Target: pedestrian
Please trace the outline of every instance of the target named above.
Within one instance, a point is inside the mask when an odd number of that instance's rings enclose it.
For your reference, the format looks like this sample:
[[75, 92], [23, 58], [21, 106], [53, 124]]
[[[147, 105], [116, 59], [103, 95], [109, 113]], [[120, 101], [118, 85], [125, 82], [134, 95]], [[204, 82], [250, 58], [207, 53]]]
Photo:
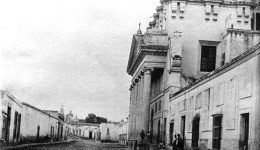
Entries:
[[177, 150], [177, 134], [175, 134], [174, 137], [172, 144], [172, 150]]
[[177, 144], [176, 145], [178, 150], [184, 150], [184, 141], [180, 134], [177, 134]]
[[148, 130], [147, 137], [147, 141], [150, 142], [150, 140], [151, 136], [149, 131]]
[[143, 130], [142, 130], [140, 134], [141, 140], [143, 143], [145, 136], [145, 134]]

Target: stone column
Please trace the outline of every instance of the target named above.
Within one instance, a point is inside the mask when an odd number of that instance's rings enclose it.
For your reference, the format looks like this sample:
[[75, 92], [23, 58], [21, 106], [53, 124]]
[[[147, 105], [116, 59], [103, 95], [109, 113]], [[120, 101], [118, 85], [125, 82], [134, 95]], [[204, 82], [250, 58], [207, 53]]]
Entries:
[[137, 137], [140, 138], [140, 133], [142, 129], [140, 128], [142, 128], [141, 125], [141, 120], [140, 122], [141, 118], [141, 113], [142, 109], [141, 102], [142, 97], [141, 96], [141, 89], [142, 91], [141, 84], [141, 76], [138, 76], [138, 104], [137, 102], [138, 106], [138, 111], [137, 109], [138, 117], [138, 126], [137, 133]]
[[[140, 115], [141, 119], [144, 118], [144, 114], [142, 113], [142, 109], [144, 108], [142, 108], [144, 105], [144, 98], [143, 100], [144, 92], [143, 94], [144, 88], [144, 77], [145, 76], [141, 75], [141, 97], [140, 102], [141, 112], [140, 113], [141, 117]], [[144, 125], [142, 121], [140, 125], [142, 128]]]
[[129, 124], [128, 131], [129, 139], [132, 139], [132, 132], [133, 128], [132, 130], [133, 118], [132, 120], [133, 116], [133, 113], [132, 115], [133, 111], [132, 108], [133, 110], [133, 87], [131, 84], [130, 91], [130, 99], [129, 114], [130, 114], [129, 119]]
[[142, 120], [143, 124], [142, 129], [143, 129], [145, 133], [147, 133], [149, 129], [149, 118], [150, 114], [149, 110], [150, 104], [150, 98], [151, 82], [151, 73], [153, 69], [154, 68], [146, 67], [145, 67], [143, 71], [144, 71], [144, 80], [143, 97], [143, 104], [142, 109], [143, 107], [142, 112], [143, 116]]
[[136, 82], [137, 86], [137, 90], [136, 105], [136, 112], [135, 110], [136, 116], [136, 127], [135, 134], [136, 132], [135, 136], [136, 134], [136, 138], [138, 138], [138, 134], [140, 126], [139, 125], [140, 120], [139, 122], [140, 118], [139, 120], [139, 109], [140, 111], [139, 102], [139, 92], [140, 88], [139, 84], [139, 80], [137, 78], [137, 84]]
[[136, 132], [137, 128], [137, 120], [138, 122], [137, 117], [137, 105], [138, 91], [138, 87], [137, 83], [138, 84], [136, 79], [135, 84], [135, 98], [134, 103], [135, 107], [134, 111], [133, 115], [134, 113], [134, 119], [135, 117], [134, 122], [134, 137], [136, 140], [137, 136], [137, 130]]

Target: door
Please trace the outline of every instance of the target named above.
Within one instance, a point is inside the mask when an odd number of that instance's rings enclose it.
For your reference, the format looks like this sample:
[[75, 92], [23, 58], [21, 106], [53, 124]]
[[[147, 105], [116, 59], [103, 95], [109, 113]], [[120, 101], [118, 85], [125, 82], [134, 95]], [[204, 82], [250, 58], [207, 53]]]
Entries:
[[181, 118], [181, 135], [184, 141], [185, 137], [185, 126], [186, 118], [187, 117], [183, 116]]
[[3, 114], [3, 122], [2, 135], [2, 139], [6, 140], [5, 141], [6, 143], [7, 139], [7, 115], [5, 114]]
[[169, 139], [170, 141], [169, 142], [171, 146], [173, 143], [173, 139], [174, 125], [174, 121], [171, 121], [170, 125], [169, 134]]
[[89, 132], [89, 139], [92, 139], [92, 132]]
[[221, 146], [221, 142], [222, 130], [222, 115], [216, 115], [218, 116], [214, 116], [213, 119], [213, 142], [212, 144], [213, 150], [220, 150]]
[[37, 129], [37, 133], [36, 138], [38, 142], [39, 140], [40, 130], [40, 126], [38, 124]]
[[245, 113], [247, 114], [243, 114], [241, 115], [240, 126], [240, 135], [239, 146], [239, 150], [248, 150], [248, 146], [249, 134], [249, 113]]
[[151, 127], [150, 131], [151, 131], [150, 135], [150, 139], [149, 139], [152, 144], [153, 139], [152, 141], [153, 137], [153, 119], [154, 115], [154, 111], [153, 108], [151, 112], [151, 116], [150, 120], [151, 126], [149, 127]]
[[11, 107], [8, 106], [7, 116], [7, 120], [6, 133], [6, 143], [9, 143], [10, 127], [11, 119]]
[[157, 132], [157, 144], [161, 143], [160, 142], [160, 132], [161, 132], [160, 128], [161, 124], [159, 119], [158, 121]]
[[163, 143], [166, 144], [166, 124], [167, 126], [166, 122], [167, 124], [167, 120], [168, 119], [164, 118], [164, 121], [163, 128], [164, 126], [163, 131]]
[[18, 112], [15, 111], [14, 123], [13, 136], [13, 141], [16, 141], [17, 129], [18, 116]]
[[200, 121], [200, 117], [194, 117], [192, 124], [192, 148], [198, 148], [199, 136], [199, 129]]

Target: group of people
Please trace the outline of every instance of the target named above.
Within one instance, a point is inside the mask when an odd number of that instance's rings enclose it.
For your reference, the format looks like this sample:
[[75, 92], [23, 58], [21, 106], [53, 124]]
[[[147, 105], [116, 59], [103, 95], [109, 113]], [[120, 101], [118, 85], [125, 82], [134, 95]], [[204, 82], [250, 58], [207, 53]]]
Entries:
[[180, 134], [175, 134], [174, 137], [172, 147], [173, 145], [173, 149], [171, 150], [184, 150], [184, 143], [183, 139], [182, 139]]

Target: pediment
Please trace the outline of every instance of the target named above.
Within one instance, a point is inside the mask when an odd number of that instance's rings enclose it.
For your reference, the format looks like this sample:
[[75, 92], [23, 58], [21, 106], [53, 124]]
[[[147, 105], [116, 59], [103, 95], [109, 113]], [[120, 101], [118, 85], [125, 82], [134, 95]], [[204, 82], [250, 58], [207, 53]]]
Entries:
[[131, 75], [132, 75], [138, 65], [146, 55], [161, 56], [165, 56], [167, 55], [168, 47], [168, 35], [164, 33], [147, 33], [143, 34], [139, 34], [133, 35], [132, 43], [131, 47], [130, 52], [127, 69], [127, 73]]
[[142, 39], [143, 35], [133, 35], [131, 48], [130, 51], [128, 62], [127, 71], [128, 73], [130, 69], [132, 64], [133, 64], [133, 60], [134, 61], [139, 50], [141, 45], [142, 45]]

